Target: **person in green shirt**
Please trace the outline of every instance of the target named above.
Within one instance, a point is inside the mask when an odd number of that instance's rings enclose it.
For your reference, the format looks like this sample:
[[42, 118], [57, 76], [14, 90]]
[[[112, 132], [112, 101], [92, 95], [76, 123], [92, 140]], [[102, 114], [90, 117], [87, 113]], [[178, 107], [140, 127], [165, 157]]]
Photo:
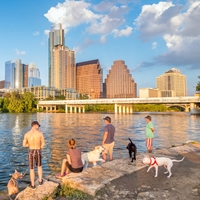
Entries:
[[151, 121], [151, 115], [150, 117], [149, 115], [145, 117], [147, 122], [146, 131], [146, 144], [148, 152], [148, 153], [152, 153], [153, 147], [153, 143], [154, 133], [153, 135], [154, 131], [153, 124]]

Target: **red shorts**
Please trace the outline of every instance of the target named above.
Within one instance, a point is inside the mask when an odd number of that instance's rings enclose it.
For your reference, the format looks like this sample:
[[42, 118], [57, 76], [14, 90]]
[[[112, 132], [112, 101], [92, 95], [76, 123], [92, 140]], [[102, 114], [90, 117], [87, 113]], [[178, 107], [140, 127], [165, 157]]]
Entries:
[[146, 146], [148, 147], [152, 147], [153, 145], [153, 138], [146, 138]]

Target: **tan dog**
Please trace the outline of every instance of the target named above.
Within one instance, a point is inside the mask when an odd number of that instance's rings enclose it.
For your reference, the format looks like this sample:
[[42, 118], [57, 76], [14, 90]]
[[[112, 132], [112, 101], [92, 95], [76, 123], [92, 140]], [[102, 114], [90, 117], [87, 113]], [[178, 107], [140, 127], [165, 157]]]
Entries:
[[22, 174], [18, 172], [17, 171], [16, 169], [15, 172], [11, 179], [9, 181], [7, 185], [8, 191], [8, 192], [10, 199], [12, 199], [12, 195], [15, 194], [19, 193], [18, 192], [18, 183], [17, 179], [20, 178], [20, 179], [22, 178]]
[[94, 164], [92, 165], [95, 166], [97, 165], [96, 162], [101, 161], [101, 162], [105, 162], [104, 160], [100, 158], [100, 154], [104, 151], [104, 148], [102, 146], [98, 146], [94, 148], [96, 149], [87, 153], [83, 153], [81, 156], [82, 161], [83, 165], [83, 167], [84, 165], [86, 170], [88, 166], [89, 161], [90, 162]]

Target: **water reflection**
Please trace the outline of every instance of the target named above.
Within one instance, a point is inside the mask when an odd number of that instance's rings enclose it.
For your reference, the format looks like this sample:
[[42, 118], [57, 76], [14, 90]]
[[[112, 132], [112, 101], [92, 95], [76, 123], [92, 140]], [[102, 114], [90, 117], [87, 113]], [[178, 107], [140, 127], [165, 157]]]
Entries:
[[[122, 156], [128, 156], [126, 147], [128, 142], [129, 137], [135, 142], [138, 148], [138, 151], [142, 151], [146, 150], [145, 143], [145, 133], [146, 121], [144, 117], [149, 113], [136, 113], [131, 115], [108, 113], [102, 113], [70, 114], [60, 113], [56, 114], [52, 113], [38, 113], [36, 114], [0, 114], [0, 190], [6, 189], [6, 185], [10, 178], [9, 174], [13, 173], [15, 168], [16, 169], [23, 173], [28, 167], [28, 162], [27, 158], [28, 148], [23, 148], [22, 143], [24, 135], [31, 127], [31, 122], [34, 120], [38, 120], [41, 125], [40, 129], [44, 134], [46, 142], [46, 146], [43, 150], [43, 162], [44, 176], [54, 173], [58, 173], [60, 170], [61, 162], [66, 153], [68, 140], [73, 137], [77, 141], [77, 145], [85, 152], [92, 150], [96, 146], [101, 144], [103, 136], [104, 123], [103, 118], [108, 115], [112, 118], [112, 122], [116, 129], [116, 144], [114, 150], [114, 157], [118, 158]], [[200, 141], [199, 137], [200, 123], [200, 116], [192, 116], [186, 113], [151, 113], [155, 131], [154, 147], [169, 147], [172, 145], [181, 144], [189, 140], [193, 140]], [[29, 171], [19, 185], [26, 185], [29, 180]]]

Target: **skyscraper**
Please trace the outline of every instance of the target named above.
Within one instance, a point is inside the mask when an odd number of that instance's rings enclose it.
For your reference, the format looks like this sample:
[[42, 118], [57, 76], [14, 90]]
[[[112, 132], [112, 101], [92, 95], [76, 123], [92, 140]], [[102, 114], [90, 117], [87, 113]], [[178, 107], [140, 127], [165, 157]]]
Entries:
[[22, 64], [20, 59], [16, 59], [14, 60], [13, 60], [5, 62], [5, 88], [10, 88], [8, 89], [15, 88], [21, 88], [26, 86], [28, 82], [28, 78], [27, 71], [28, 65]]
[[41, 84], [40, 74], [39, 70], [36, 66], [35, 63], [30, 63], [28, 71], [29, 72], [28, 75], [29, 79], [28, 77], [28, 87], [36, 86], [40, 86]]
[[114, 65], [111, 66], [111, 70], [109, 70], [109, 75], [108, 73], [106, 80], [105, 78], [106, 88], [107, 98], [133, 98], [137, 97], [137, 85], [134, 81], [130, 72], [125, 64], [125, 61], [121, 60], [116, 60], [118, 61], [114, 61]]
[[51, 27], [51, 31], [49, 34], [49, 62], [49, 86], [52, 86], [58, 88], [65, 88], [76, 89], [76, 55], [75, 51], [71, 50], [67, 47], [65, 46], [65, 42], [64, 31], [62, 28], [62, 24], [56, 24], [52, 26]]
[[101, 67], [98, 59], [94, 60], [92, 60], [84, 62], [78, 63], [76, 64], [77, 70], [76, 68], [77, 74], [77, 92], [79, 93], [91, 95], [92, 99], [101, 98], [103, 94], [103, 76], [102, 69]]
[[161, 91], [162, 97], [171, 97], [175, 96], [178, 97], [183, 96], [187, 96], [187, 85], [186, 76], [181, 74], [181, 71], [177, 69], [173, 68], [172, 69], [167, 71], [167, 72], [160, 76], [156, 78], [156, 84], [157, 88]]

